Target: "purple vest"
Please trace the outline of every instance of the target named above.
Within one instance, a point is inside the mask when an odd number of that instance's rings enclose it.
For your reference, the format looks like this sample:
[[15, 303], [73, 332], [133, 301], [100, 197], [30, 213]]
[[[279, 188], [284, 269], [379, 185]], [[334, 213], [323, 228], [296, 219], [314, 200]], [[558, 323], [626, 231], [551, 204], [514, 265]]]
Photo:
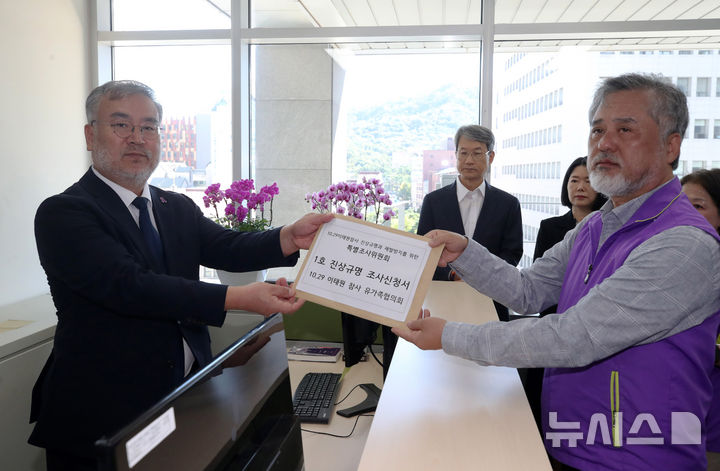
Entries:
[[[720, 320], [720, 311], [699, 325], [654, 343], [632, 347], [582, 368], [551, 368], [545, 370], [542, 393], [542, 413], [545, 444], [550, 454], [563, 463], [584, 470], [704, 470], [706, 466], [705, 449], [705, 417], [709, 409], [713, 388], [709, 377], [714, 361], [714, 346]], [[599, 213], [592, 216], [579, 232], [572, 248], [557, 311], [564, 312], [619, 268], [633, 249], [656, 234], [676, 226], [696, 226], [718, 238], [717, 233], [681, 193], [680, 182], [675, 179], [652, 195], [620, 229], [609, 237], [597, 251], [603, 221]]]
[[706, 421], [707, 429], [707, 442], [706, 440], [707, 451], [718, 453], [720, 453], [720, 368], [715, 367], [711, 375], [711, 380], [714, 386], [714, 391], [713, 400], [708, 413]]

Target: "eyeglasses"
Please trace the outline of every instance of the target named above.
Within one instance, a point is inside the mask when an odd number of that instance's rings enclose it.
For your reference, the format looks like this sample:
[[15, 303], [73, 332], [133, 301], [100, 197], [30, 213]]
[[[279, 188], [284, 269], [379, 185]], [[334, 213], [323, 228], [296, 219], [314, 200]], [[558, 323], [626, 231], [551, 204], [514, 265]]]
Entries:
[[483, 152], [479, 152], [457, 151], [456, 154], [458, 158], [464, 160], [470, 157], [474, 160], [476, 161], [480, 161], [484, 156], [488, 155], [492, 151]]
[[161, 126], [152, 124], [139, 125], [135, 126], [128, 122], [119, 121], [107, 122], [92, 120], [91, 125], [95, 123], [105, 124], [111, 127], [114, 134], [123, 140], [135, 134], [136, 127], [139, 130], [141, 138], [151, 141], [158, 139], [160, 134], [163, 129]]

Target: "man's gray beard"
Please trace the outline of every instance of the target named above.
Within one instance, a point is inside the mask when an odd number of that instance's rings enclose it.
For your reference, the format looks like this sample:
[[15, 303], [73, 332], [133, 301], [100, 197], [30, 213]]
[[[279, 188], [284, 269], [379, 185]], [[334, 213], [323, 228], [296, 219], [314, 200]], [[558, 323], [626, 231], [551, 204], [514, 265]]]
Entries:
[[591, 170], [589, 176], [591, 186], [596, 192], [601, 193], [609, 197], [625, 196], [634, 193], [645, 184], [646, 180], [650, 177], [649, 173], [643, 176], [640, 180], [633, 182], [627, 180], [624, 176], [620, 174], [613, 176], [608, 175], [601, 171], [595, 170]]
[[112, 163], [108, 157], [106, 149], [99, 149], [95, 155], [93, 160], [93, 164], [98, 171], [107, 176], [113, 181], [121, 185], [124, 183], [129, 184], [135, 187], [143, 187], [159, 164], [159, 158], [151, 167], [136, 173], [129, 172], [113, 167]]
[[621, 196], [625, 194], [628, 187], [628, 183], [622, 175], [610, 176], [600, 171], [591, 171], [589, 175], [590, 185], [598, 192], [610, 197], [613, 196]]

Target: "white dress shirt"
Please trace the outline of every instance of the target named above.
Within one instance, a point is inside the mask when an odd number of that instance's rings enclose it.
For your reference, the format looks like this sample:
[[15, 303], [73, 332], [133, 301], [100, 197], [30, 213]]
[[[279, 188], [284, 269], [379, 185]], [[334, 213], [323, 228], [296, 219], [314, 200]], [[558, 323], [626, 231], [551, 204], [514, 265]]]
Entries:
[[458, 176], [456, 185], [457, 189], [457, 196], [464, 228], [465, 234], [468, 238], [472, 238], [475, 230], [479, 214], [482, 208], [486, 188], [486, 184], [484, 180], [475, 190], [470, 191], [460, 182], [460, 176]]
[[[110, 180], [98, 172], [93, 165], [92, 170], [94, 174], [116, 192], [129, 211], [135, 222], [139, 226], [139, 209], [132, 204], [137, 196], [134, 192], [125, 188]], [[193, 364], [195, 360], [194, 356], [189, 346], [183, 337], [184, 359], [184, 373], [186, 377], [191, 370]], [[148, 206], [149, 214], [152, 225], [157, 230], [157, 226], [152, 209], [152, 201], [148, 183], [144, 185], [142, 196], [149, 201]]]

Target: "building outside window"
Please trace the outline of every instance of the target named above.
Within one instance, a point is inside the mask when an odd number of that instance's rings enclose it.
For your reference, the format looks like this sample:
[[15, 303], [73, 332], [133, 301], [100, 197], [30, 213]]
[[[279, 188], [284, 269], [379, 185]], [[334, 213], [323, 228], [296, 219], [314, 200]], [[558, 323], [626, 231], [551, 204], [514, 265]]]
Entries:
[[694, 124], [694, 133], [693, 137], [696, 139], [708, 139], [708, 119], [695, 119]]
[[696, 94], [697, 97], [710, 97], [710, 77], [697, 77]]
[[686, 96], [690, 96], [691, 90], [691, 78], [689, 77], [678, 77], [677, 80], [677, 86]]

